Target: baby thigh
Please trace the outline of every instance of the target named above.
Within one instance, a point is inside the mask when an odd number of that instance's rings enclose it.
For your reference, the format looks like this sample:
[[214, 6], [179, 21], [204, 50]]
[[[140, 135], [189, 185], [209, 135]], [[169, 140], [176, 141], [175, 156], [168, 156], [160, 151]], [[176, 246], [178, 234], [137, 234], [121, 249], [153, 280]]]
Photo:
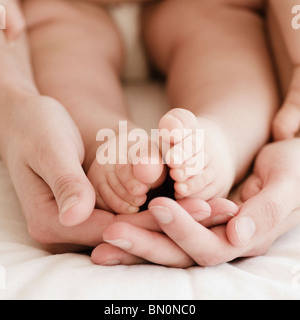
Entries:
[[89, 2], [54, 0], [25, 0], [25, 13], [29, 28], [29, 38], [31, 49], [33, 66], [37, 83], [42, 94], [50, 96], [60, 101], [72, 116], [82, 135], [85, 145], [90, 145], [90, 141], [95, 141], [96, 134], [99, 128], [112, 126], [107, 123], [112, 117], [104, 115], [108, 110], [123, 115], [127, 113], [124, 103], [124, 98], [119, 78], [123, 57], [123, 50], [121, 38], [117, 29], [107, 11], [102, 7]]
[[[104, 74], [108, 68], [115, 73], [119, 73], [121, 69], [123, 60], [123, 51], [121, 38], [117, 29], [108, 13], [101, 5], [86, 1], [52, 0], [24, 0], [24, 11], [28, 26], [31, 49], [33, 56], [34, 69], [43, 68], [43, 72], [36, 75], [40, 86], [43, 88], [43, 73], [47, 75], [47, 80], [51, 74], [51, 69], [55, 68], [59, 73], [63, 73], [62, 70], [70, 69], [70, 75], [68, 80], [66, 74], [63, 75], [65, 92], [67, 83], [74, 83], [74, 74], [77, 74], [76, 81], [77, 85], [82, 84], [85, 88], [87, 80], [86, 77], [87, 73], [90, 79], [95, 76], [95, 83], [89, 83], [89, 86], [95, 87], [100, 85], [99, 69]], [[56, 72], [56, 83], [62, 82], [58, 79]], [[57, 86], [55, 93], [59, 92], [59, 87]]]

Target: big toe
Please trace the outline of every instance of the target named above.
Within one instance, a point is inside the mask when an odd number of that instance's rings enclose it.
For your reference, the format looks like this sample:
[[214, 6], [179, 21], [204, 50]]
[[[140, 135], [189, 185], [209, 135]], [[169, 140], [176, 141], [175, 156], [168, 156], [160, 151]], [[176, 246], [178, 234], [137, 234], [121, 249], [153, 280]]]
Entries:
[[156, 187], [157, 182], [161, 180], [164, 172], [164, 167], [161, 155], [157, 145], [152, 141], [148, 143], [148, 148], [145, 148], [145, 150], [140, 150], [141, 156], [138, 161], [132, 163], [133, 165], [132, 169], [134, 177], [139, 181], [145, 184], [153, 186], [155, 184]]
[[[170, 141], [175, 144], [183, 140], [187, 136], [191, 134], [193, 130], [197, 128], [197, 119], [195, 115], [191, 112], [187, 110], [179, 108], [176, 108], [171, 110], [162, 117], [159, 123], [159, 130], [161, 131], [163, 139], [166, 141]], [[163, 132], [164, 129], [167, 132]]]

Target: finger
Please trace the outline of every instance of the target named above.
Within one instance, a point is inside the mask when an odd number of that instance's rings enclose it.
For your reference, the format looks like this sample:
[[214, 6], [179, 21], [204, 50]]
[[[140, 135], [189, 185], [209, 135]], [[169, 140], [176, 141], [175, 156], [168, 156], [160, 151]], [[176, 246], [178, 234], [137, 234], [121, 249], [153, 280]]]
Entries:
[[243, 202], [245, 202], [251, 198], [255, 196], [261, 191], [263, 186], [262, 181], [254, 172], [245, 182], [242, 186], [241, 189], [241, 195], [240, 195], [242, 203]]
[[[280, 140], [291, 139], [297, 136], [299, 132], [300, 124], [300, 100], [299, 102], [299, 106], [295, 105], [288, 101], [285, 104], [275, 117], [273, 127], [273, 131], [274, 139], [278, 141]], [[295, 92], [289, 94], [291, 95], [296, 95]], [[300, 98], [300, 90], [298, 95]]]
[[172, 267], [188, 267], [194, 264], [193, 260], [170, 239], [161, 233], [153, 232], [125, 223], [116, 223], [105, 229], [103, 236], [104, 241], [127, 252], [132, 255], [140, 257], [150, 262]]
[[293, 77], [289, 88], [289, 92], [283, 106], [279, 112], [274, 120], [273, 127], [273, 132], [275, 140], [281, 140], [290, 139], [295, 137], [299, 134], [300, 124], [300, 84], [299, 86], [300, 80], [300, 69], [298, 66], [294, 71]]
[[201, 220], [201, 224], [207, 228], [211, 228], [211, 227], [223, 224], [225, 224], [229, 221], [235, 216], [239, 213], [239, 207], [233, 202], [229, 200], [222, 198], [217, 198], [208, 201], [208, 204], [211, 208], [211, 216], [206, 219], [202, 221]]
[[[26, 157], [29, 167], [48, 184], [56, 200], [58, 208], [60, 222], [66, 226], [72, 226], [80, 224], [90, 216], [95, 206], [95, 191], [92, 185], [86, 176], [81, 164], [84, 156], [84, 149], [79, 131], [78, 130], [63, 107], [59, 103], [52, 99], [45, 97], [41, 97], [39, 103], [40, 107], [39, 111], [34, 108], [34, 112], [40, 112], [40, 119], [51, 117], [55, 114], [55, 121], [44, 121], [43, 126], [38, 123], [36, 125], [37, 129], [32, 134], [32, 139], [35, 139], [33, 144], [35, 147], [34, 154], [27, 154]], [[40, 139], [36, 141], [36, 135]], [[42, 99], [45, 99], [45, 105]], [[63, 128], [58, 131], [57, 128]]]
[[195, 198], [196, 199], [190, 198], [186, 198], [184, 199], [177, 200], [177, 203], [183, 208], [192, 216], [194, 220], [199, 222], [204, 220], [211, 216], [211, 208], [209, 204], [203, 200]]
[[133, 265], [149, 263], [147, 261], [139, 257], [134, 256], [119, 248], [105, 243], [103, 243], [98, 246], [93, 250], [91, 255], [91, 259], [94, 264], [105, 266], [128, 265]]
[[237, 257], [242, 255], [244, 251], [231, 245], [226, 237], [225, 226], [216, 227], [211, 231], [200, 224], [195, 222], [187, 212], [175, 202], [170, 199], [164, 198], [166, 199], [159, 198], [161, 199], [154, 199], [149, 205], [149, 211], [153, 216], [164, 232], [185, 252], [195, 261], [200, 265], [215, 265], [223, 262], [232, 260]]
[[291, 187], [286, 184], [284, 179], [280, 176], [280, 181], [274, 180], [270, 182], [255, 196], [251, 198], [242, 205], [240, 209], [240, 213], [234, 218], [228, 222], [227, 229], [227, 235], [231, 243], [236, 246], [244, 246], [253, 241], [258, 237], [266, 234], [275, 228], [293, 211], [296, 206], [294, 197], [291, 196]]
[[30, 169], [26, 167], [22, 169], [22, 175], [16, 175], [12, 170], [12, 180], [22, 207], [22, 211], [25, 217], [28, 230], [31, 237], [38, 242], [44, 244], [64, 244], [69, 243], [87, 246], [95, 246], [102, 242], [102, 232], [107, 225], [113, 223], [114, 219], [114, 215], [108, 212], [98, 210], [94, 210], [93, 213], [88, 220], [77, 226], [67, 227], [61, 224], [59, 219], [57, 203], [50, 188], [45, 182]]
[[59, 210], [59, 218], [61, 223], [66, 226], [72, 226], [80, 224], [90, 216], [95, 206], [95, 192], [79, 163], [74, 163], [76, 158], [73, 158], [67, 167], [65, 163], [58, 161], [55, 171], [53, 174], [47, 172], [41, 176], [49, 183], [49, 184], [57, 202]]
[[61, 224], [59, 220], [57, 205], [51, 190], [47, 184], [31, 170], [26, 167], [22, 169], [22, 176], [11, 170], [11, 174], [18, 197], [22, 206], [22, 210], [24, 214], [31, 237], [39, 243], [48, 244], [66, 244], [70, 243], [92, 247], [96, 246], [103, 242], [102, 238], [103, 230], [116, 221], [120, 221], [127, 222], [142, 228], [159, 231], [160, 229], [148, 212], [130, 216], [115, 216], [114, 214], [101, 210], [94, 210], [89, 219], [77, 226], [70, 227], [66, 227]]
[[[86, 240], [81, 239], [77, 242], [73, 242], [74, 238], [70, 234], [73, 230], [63, 226], [59, 221], [58, 208], [56, 201], [51, 190], [44, 180], [34, 173], [31, 169], [26, 166], [23, 167], [10, 169], [10, 174], [26, 220], [28, 231], [32, 238], [40, 243], [47, 244], [66, 243], [70, 243], [86, 245], [87, 244]], [[86, 230], [86, 237], [92, 234]], [[18, 174], [22, 171], [22, 175]], [[99, 240], [99, 234], [97, 236]]]

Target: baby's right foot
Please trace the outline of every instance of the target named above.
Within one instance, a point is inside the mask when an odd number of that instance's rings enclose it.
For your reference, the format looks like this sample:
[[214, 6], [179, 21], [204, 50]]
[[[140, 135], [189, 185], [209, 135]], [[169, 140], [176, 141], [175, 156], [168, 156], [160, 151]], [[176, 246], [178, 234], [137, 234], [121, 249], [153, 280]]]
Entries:
[[149, 189], [157, 187], [162, 183], [165, 177], [164, 172], [164, 166], [161, 159], [159, 150], [155, 143], [151, 142], [148, 138], [143, 141], [139, 141], [140, 148], [137, 156], [136, 149], [132, 150], [132, 145], [128, 145], [128, 149], [124, 150], [123, 154], [118, 155], [114, 163], [100, 164], [101, 161], [100, 156], [111, 147], [115, 149], [119, 150], [118, 140], [118, 136], [104, 143], [98, 150], [98, 159], [93, 162], [88, 172], [88, 176], [96, 191], [96, 202], [97, 208], [120, 214], [131, 214], [138, 213], [140, 207], [146, 202]]
[[[167, 152], [162, 151], [166, 162], [170, 169], [170, 175], [174, 181], [175, 195], [177, 199], [189, 197], [198, 198], [205, 200], [220, 197], [226, 197], [233, 185], [236, 177], [236, 165], [233, 150], [226, 133], [221, 124], [207, 117], [197, 117], [188, 110], [176, 108], [170, 111], [161, 119], [159, 127], [160, 131], [167, 128], [166, 135], [162, 134], [162, 138], [165, 142], [170, 143], [171, 147]], [[177, 134], [170, 135], [172, 132]]]

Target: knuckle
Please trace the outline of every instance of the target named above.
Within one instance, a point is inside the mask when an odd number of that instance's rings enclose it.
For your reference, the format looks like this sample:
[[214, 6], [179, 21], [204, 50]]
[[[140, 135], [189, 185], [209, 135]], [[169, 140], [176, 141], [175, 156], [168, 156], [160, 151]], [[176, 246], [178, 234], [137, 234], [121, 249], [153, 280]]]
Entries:
[[54, 184], [54, 189], [56, 193], [56, 197], [59, 198], [66, 197], [70, 191], [70, 190], [74, 191], [69, 187], [77, 184], [81, 184], [81, 182], [78, 177], [72, 174], [66, 174], [57, 178]]
[[270, 248], [272, 244], [272, 242], [262, 242], [264, 243], [260, 243], [257, 245], [251, 250], [247, 253], [247, 256], [250, 257], [262, 256], [266, 254]]
[[211, 267], [216, 266], [224, 262], [223, 259], [224, 261], [222, 254], [215, 252], [209, 252], [202, 255], [196, 261], [200, 266], [207, 267]]
[[185, 229], [177, 233], [172, 237], [175, 242], [178, 243], [188, 243], [190, 239], [191, 235], [190, 236], [189, 230], [185, 230]]
[[275, 197], [269, 197], [265, 199], [265, 202], [262, 208], [261, 214], [264, 218], [264, 222], [265, 224], [270, 230], [274, 228], [278, 225], [281, 220], [283, 214], [286, 210], [286, 206], [283, 200], [279, 196], [277, 197], [273, 196]]

